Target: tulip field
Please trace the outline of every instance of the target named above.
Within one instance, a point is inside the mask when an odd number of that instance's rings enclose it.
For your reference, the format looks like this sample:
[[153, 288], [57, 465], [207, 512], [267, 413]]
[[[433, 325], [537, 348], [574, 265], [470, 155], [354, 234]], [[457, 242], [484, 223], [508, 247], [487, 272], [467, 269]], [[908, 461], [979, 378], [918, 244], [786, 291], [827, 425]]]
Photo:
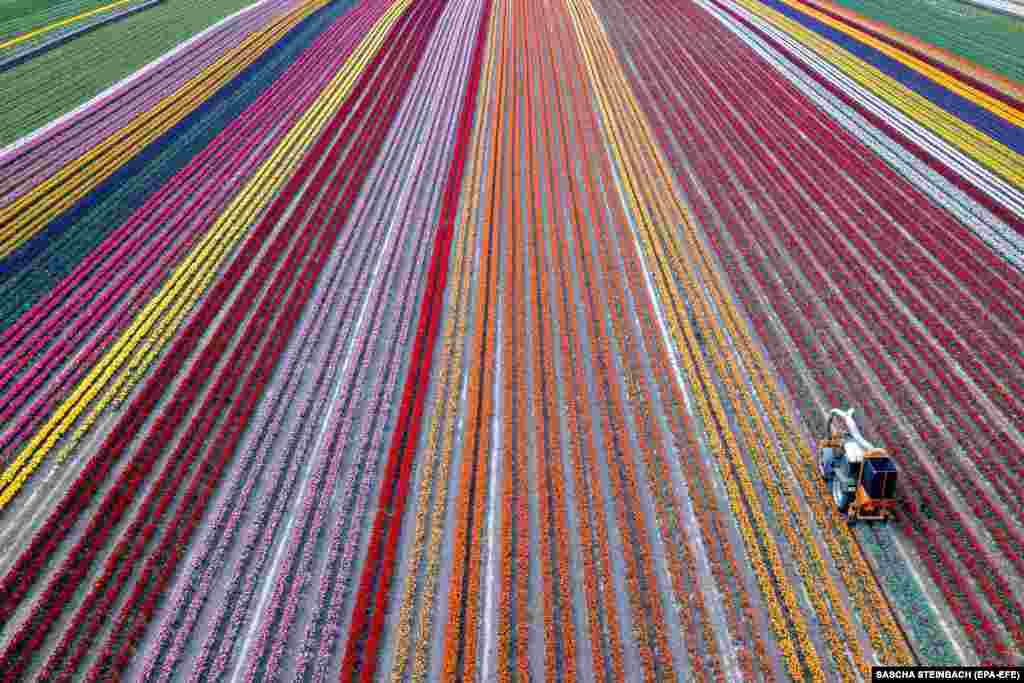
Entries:
[[[951, 0], [894, 5], [864, 0], [68, 0], [51, 3], [0, 0], [0, 660], [0, 680], [77, 681], [870, 681], [872, 665], [1024, 665], [1024, 20]], [[870, 439], [886, 446], [899, 468], [898, 513], [890, 523], [846, 523], [815, 461], [830, 407], [852, 407]]]

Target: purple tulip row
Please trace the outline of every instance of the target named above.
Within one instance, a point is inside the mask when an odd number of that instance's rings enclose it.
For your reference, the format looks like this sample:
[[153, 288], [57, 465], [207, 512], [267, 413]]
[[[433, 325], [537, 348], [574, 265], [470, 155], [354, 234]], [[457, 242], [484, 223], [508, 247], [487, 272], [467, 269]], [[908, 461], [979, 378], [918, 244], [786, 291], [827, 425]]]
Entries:
[[[394, 318], [378, 310], [364, 312], [356, 336], [354, 353], [364, 361], [357, 367], [351, 364], [340, 386], [356, 388], [359, 394], [343, 402], [349, 406], [365, 406], [354, 440], [354, 415], [335, 413], [324, 429], [333, 436], [327, 450], [333, 461], [323, 458], [321, 466], [329, 469], [323, 493], [315, 483], [307, 490], [301, 524], [310, 528], [294, 528], [283, 570], [278, 578], [272, 600], [258, 620], [263, 625], [256, 648], [250, 654], [245, 665], [248, 677], [279, 675], [290, 632], [299, 603], [310, 580], [315, 551], [325, 520], [330, 518], [331, 498], [338, 500], [335, 506], [342, 511], [344, 522], [336, 523], [328, 547], [328, 555], [318, 594], [313, 597], [313, 609], [300, 650], [297, 676], [305, 674], [318, 644], [320, 655], [314, 677], [324, 676], [331, 645], [337, 645], [336, 630], [366, 511], [374, 484], [377, 463], [388, 422], [379, 413], [392, 399], [403, 355], [393, 350], [407, 344], [411, 321], [408, 312], [401, 314], [401, 324], [392, 330], [386, 343], [379, 341], [382, 321]], [[381, 258], [386, 260], [386, 273], [375, 275], [372, 283], [364, 280], [359, 286], [381, 290], [376, 294], [370, 289], [369, 297], [376, 307], [387, 304], [388, 291], [415, 292], [415, 283], [421, 279], [425, 249], [417, 231], [427, 225], [437, 199], [413, 210], [412, 191], [422, 191], [422, 185], [411, 183], [402, 186], [402, 195], [395, 201], [387, 196], [380, 204], [390, 211], [404, 211], [406, 215], [378, 218], [371, 216], [359, 219], [360, 224], [414, 226], [413, 232], [385, 239]], [[415, 167], [413, 178], [431, 179], [424, 154], [439, 147], [429, 138], [413, 149], [417, 157], [413, 161], [401, 160], [392, 164], [395, 168]], [[437, 103], [442, 102], [435, 93], [424, 110], [435, 120], [415, 125], [399, 125], [398, 130], [431, 130], [430, 137], [437, 136]], [[394, 261], [412, 248], [416, 248], [415, 262], [402, 283], [390, 282], [396, 276]], [[375, 379], [361, 377], [381, 348], [390, 348], [389, 366], [381, 369]], [[338, 497], [331, 494], [346, 453], [355, 451]], [[320, 633], [323, 609], [329, 611], [331, 627]], [[412, 297], [402, 298], [403, 308], [413, 303]], [[395, 174], [390, 192], [403, 177]], [[373, 396], [364, 396], [367, 390], [375, 391]], [[322, 476], [322, 470], [315, 475], [315, 482]], [[375, 195], [385, 191], [375, 186]], [[357, 477], [361, 479], [356, 493]]]
[[68, 164], [128, 126], [138, 114], [148, 111], [165, 98], [178, 90], [223, 55], [226, 50], [236, 46], [253, 33], [264, 28], [273, 18], [295, 4], [297, 0], [265, 0], [204, 35], [184, 49], [144, 67], [121, 84], [48, 130], [0, 156], [0, 206], [6, 206]]
[[[236, 193], [242, 181], [253, 174], [321, 89], [332, 72], [312, 70], [319, 78], [308, 78], [307, 66], [314, 64], [330, 46], [322, 41], [316, 50], [310, 50], [189, 164], [118, 228], [46, 297], [24, 314], [0, 339], [0, 347], [7, 359], [0, 367], [0, 387], [3, 391], [2, 419], [10, 425], [0, 436], [0, 453], [9, 453], [11, 447], [26, 436], [95, 362], [110, 339], [123, 330], [161, 284], [166, 275], [196, 241]], [[44, 354], [25, 370], [24, 362], [45, 348]], [[12, 384], [20, 370], [26, 373]], [[76, 362], [69, 364], [74, 349]]]

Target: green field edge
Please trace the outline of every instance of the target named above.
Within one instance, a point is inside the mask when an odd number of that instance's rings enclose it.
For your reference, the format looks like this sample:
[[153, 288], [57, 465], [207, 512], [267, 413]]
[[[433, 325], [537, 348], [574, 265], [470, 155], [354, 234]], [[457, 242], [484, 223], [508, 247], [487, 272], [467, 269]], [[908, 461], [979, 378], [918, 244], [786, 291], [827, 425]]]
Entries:
[[169, 0], [118, 22], [104, 26], [15, 67], [0, 72], [0, 89], [5, 95], [0, 102], [0, 147], [5, 146], [77, 107], [218, 21], [251, 4], [255, 0]]
[[895, 29], [965, 58], [1019, 83], [1024, 83], [1024, 20], [984, 9], [976, 5], [958, 0], [905, 0], [899, 3], [888, 0], [833, 0], [836, 4], [856, 12], [870, 19], [888, 24]]

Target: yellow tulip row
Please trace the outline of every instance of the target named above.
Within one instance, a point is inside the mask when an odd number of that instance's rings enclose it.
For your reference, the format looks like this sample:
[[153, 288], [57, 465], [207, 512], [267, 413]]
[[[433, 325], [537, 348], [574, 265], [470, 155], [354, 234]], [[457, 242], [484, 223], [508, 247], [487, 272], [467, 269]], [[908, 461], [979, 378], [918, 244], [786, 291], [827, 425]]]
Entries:
[[[814, 585], [824, 582], [840, 631], [844, 636], [843, 640], [852, 644], [854, 660], [858, 662], [862, 672], [866, 675], [868, 662], [859, 651], [856, 636], [824, 561], [812, 540], [807, 546], [811, 554], [811, 565], [819, 578], [814, 577], [810, 572], [810, 568], [804, 565], [802, 556], [798, 556], [799, 560], [798, 569], [809, 584]], [[873, 604], [870, 615], [865, 621], [872, 636], [872, 643], [882, 652], [885, 647], [880, 647], [883, 641], [874, 627], [874, 609], [883, 615], [883, 624], [891, 625], [895, 629], [891, 613], [885, 604], [872, 581], [865, 581], [869, 571], [862, 557], [850, 547], [849, 533], [844, 526], [847, 556], [855, 560], [853, 568], [861, 586], [861, 591], [850, 591], [858, 602], [859, 610], [863, 615], [866, 611], [863, 605], [863, 593], [868, 592], [868, 598]], [[747, 356], [758, 370], [760, 383], [775, 399], [775, 404], [768, 412], [776, 433], [793, 435], [792, 425], [779, 400], [772, 380], [765, 372], [758, 353], [755, 352], [744, 325], [738, 324], [738, 317], [734, 313], [730, 316], [732, 325], [743, 331], [743, 347]], [[842, 642], [836, 636], [834, 631], [827, 631], [833, 655], [845, 678], [852, 677]], [[797, 509], [795, 516], [803, 538], [798, 537], [785, 521], [785, 517], [781, 517], [789, 542], [795, 548], [804, 545], [804, 539], [810, 540], [812, 537]], [[820, 597], [816, 600], [819, 594], [813, 590], [809, 591], [819, 616], [825, 623], [829, 623], [829, 612]], [[896, 636], [893, 641], [898, 661], [909, 661], [909, 651], [901, 636]], [[706, 253], [700, 242], [695, 240], [691, 225], [685, 220], [681, 222], [690, 229], [690, 254]], [[748, 415], [755, 415], [756, 411], [749, 401], [749, 397], [740, 385], [734, 385], [737, 398], [746, 399]], [[808, 460], [801, 461], [791, 458], [790, 466], [800, 473], [801, 482], [808, 491], [808, 485], [801, 469]], [[773, 456], [775, 452], [763, 431], [760, 429], [760, 442], [766, 453]], [[785, 508], [770, 486], [768, 491], [773, 498], [773, 506], [783, 512]], [[840, 555], [832, 537], [827, 535], [827, 543], [837, 559]], [[817, 517], [822, 515], [821, 498], [808, 495], [817, 505], [815, 512]], [[761, 475], [767, 482], [771, 479], [771, 469], [761, 466]], [[702, 301], [699, 291], [695, 290], [691, 287], [690, 301]], [[778, 412], [785, 416], [787, 431], [778, 422]], [[786, 500], [792, 493], [788, 486], [779, 491]], [[705, 323], [704, 327], [718, 335], [717, 325]], [[745, 435], [749, 444], [755, 443], [747, 426]], [[728, 348], [719, 334], [719, 348]], [[675, 245], [677, 254], [684, 252], [679, 245]], [[688, 269], [684, 267], [677, 270], [685, 273]], [[724, 369], [719, 364], [719, 371], [724, 374]], [[752, 421], [755, 425], [760, 426], [760, 422]], [[755, 460], [760, 465], [764, 465], [761, 461]], [[680, 265], [678, 257], [675, 265]], [[691, 295], [697, 291], [697, 296]]]
[[1024, 112], [976, 88], [932, 65], [863, 31], [831, 17], [811, 5], [800, 0], [781, 0], [786, 4], [836, 30], [851, 36], [861, 43], [869, 46], [896, 61], [901, 63], [951, 91], [1019, 127], [1024, 127]]
[[[850, 648], [854, 660], [866, 668], [867, 663], [828, 568], [820, 553], [812, 531], [808, 528], [798, 504], [791, 507], [787, 501], [798, 501], [785, 468], [779, 459], [775, 445], [758, 418], [758, 410], [728, 349], [733, 348], [742, 353], [746, 365], [750, 363], [750, 348], [739, 342], [734, 330], [735, 320], [730, 303], [714, 296], [719, 311], [718, 322], [713, 313], [705, 308], [697, 314], [698, 324], [705, 330], [705, 339], [713, 339], [718, 350], [709, 354], [715, 361], [719, 377], [723, 378], [734, 404], [743, 406], [742, 414], [749, 419], [737, 419], [750, 452], [755, 454], [751, 459], [757, 470], [777, 519], [789, 546], [796, 569], [808, 590], [807, 594], [821, 623], [828, 626], [823, 632], [843, 680], [855, 679], [846, 654], [846, 646]], [[686, 235], [691, 254], [700, 254], [703, 247], [693, 233], [691, 225], [687, 224]], [[704, 277], [709, 279], [716, 276], [704, 262]], [[840, 629], [832, 629], [830, 614], [836, 618]], [[831, 610], [826, 604], [821, 591], [814, 588], [822, 588], [829, 599]], [[752, 390], [757, 391], [760, 384], [752, 382]], [[723, 326], [729, 335], [729, 339], [723, 332]], [[709, 288], [713, 292], [718, 287]]]
[[[650, 133], [633, 106], [630, 90], [592, 8], [576, 0], [569, 0], [570, 9], [604, 120], [612, 154], [619, 169], [626, 202], [641, 227], [639, 238], [648, 263], [673, 262], [663, 253], [654, 225], [678, 225], [668, 217], [651, 215], [651, 210], [672, 211], [671, 180], [656, 169], [640, 167], [640, 159], [651, 158]], [[748, 474], [738, 458], [739, 450], [731, 433], [723, 429], [724, 444], [713, 426], [716, 421], [726, 423], [725, 412], [716, 393], [711, 391], [706, 394], [697, 391], [698, 405], [706, 425], [710, 444], [721, 469], [730, 506], [744, 538], [776, 637], [788, 670], [795, 679], [806, 678], [797, 646], [814, 680], [824, 680], [821, 664], [807, 634], [807, 627], [794, 594], [789, 588], [778, 548], [771, 535]], [[695, 332], [683, 317], [683, 324], [675, 312], [685, 307], [660, 268], [651, 270], [662, 301], [674, 301], [676, 306], [665, 306], [667, 323], [679, 349], [699, 349]], [[692, 386], [712, 386], [710, 374], [699, 351], [681, 357]], [[659, 185], [664, 188], [660, 197], [641, 197], [642, 188]], [[779, 593], [799, 643], [794, 644], [782, 607], [774, 597]], [[630, 140], [631, 132], [647, 139], [646, 149], [640, 149], [642, 141]], [[749, 518], [743, 500], [749, 502], [757, 533]], [[633, 126], [623, 120], [632, 108]], [[738, 477], [730, 475], [733, 463], [737, 464]], [[764, 541], [763, 555], [757, 538]]]
[[[812, 532], [805, 523], [798, 505], [791, 507], [788, 502], [798, 500], [777, 454], [777, 449], [758, 418], [758, 411], [729, 349], [750, 352], [738, 340], [733, 329], [733, 316], [725, 314], [731, 303], [719, 299], [714, 284], [704, 291], [711, 291], [719, 312], [717, 319], [700, 294], [699, 285], [692, 281], [700, 278], [681, 269], [691, 296], [690, 300], [695, 303], [697, 323], [708, 343], [709, 352], [724, 387], [731, 394], [730, 399], [743, 417], [737, 418], [748, 451], [754, 454], [751, 459], [768, 496], [770, 506], [787, 541], [797, 572], [808, 589], [807, 594], [822, 625], [831, 625], [830, 611], [824, 600], [822, 592], [811, 587], [823, 588], [831, 606], [831, 613], [839, 623], [841, 639], [834, 628], [826, 627], [823, 632], [843, 681], [854, 679], [844, 647], [849, 646], [855, 662], [865, 662], [856, 634], [852, 628], [829, 571], [820, 553]], [[690, 225], [686, 224], [686, 235], [691, 255], [701, 254], [704, 247], [695, 237]], [[706, 284], [715, 275], [704, 262], [702, 269]], [[677, 253], [687, 253], [677, 246]], [[757, 391], [757, 384], [753, 383], [752, 390]], [[730, 338], [723, 333], [723, 326]]]
[[859, 58], [840, 48], [778, 12], [755, 0], [738, 0], [739, 4], [769, 24], [786, 33], [821, 56], [855, 81], [891, 105], [998, 174], [1017, 187], [1024, 187], [1024, 157], [956, 116], [946, 111]]
[[266, 28], [252, 34], [155, 106], [136, 117], [125, 127], [93, 147], [86, 153], [63, 167], [31, 190], [0, 210], [0, 243], [0, 258], [8, 254], [34, 235], [55, 217], [73, 205], [116, 171], [146, 146], [172, 128], [278, 41], [305, 17], [326, 3], [326, 0], [315, 0], [304, 3], [278, 19]]
[[[766, 405], [766, 412], [772, 423], [774, 433], [780, 435], [788, 464], [812, 510], [817, 527], [823, 530], [822, 536], [846, 581], [847, 591], [854, 601], [854, 607], [867, 631], [874, 651], [882, 657], [882, 661], [895, 665], [912, 665], [914, 661], [908, 645], [887, 602], [881, 594], [872, 572], [854, 539], [851, 531], [829, 502], [830, 494], [822, 480], [816, 476], [808, 476], [808, 463], [814, 463], [814, 455], [795, 427], [778, 389], [765, 368], [760, 353], [750, 353], [756, 372], [756, 380], [770, 400]], [[736, 327], [743, 337], [743, 344], [752, 349], [756, 348], [745, 326], [740, 325]]]
[[[165, 284], [47, 421], [33, 436], [0, 476], [0, 510], [5, 507], [47, 456], [94, 402], [98, 401], [84, 424], [89, 427], [123, 389], [123, 384], [115, 379], [134, 358], [138, 364], [154, 356], [151, 349], [164, 347], [194, 303], [209, 286], [227, 255], [262, 209], [275, 195], [300, 162], [304, 152], [345, 100], [359, 74], [382, 43], [387, 31], [411, 0], [398, 0], [362, 41], [330, 84], [288, 133], [184, 261], [177, 266]], [[147, 344], [153, 334], [156, 343]]]

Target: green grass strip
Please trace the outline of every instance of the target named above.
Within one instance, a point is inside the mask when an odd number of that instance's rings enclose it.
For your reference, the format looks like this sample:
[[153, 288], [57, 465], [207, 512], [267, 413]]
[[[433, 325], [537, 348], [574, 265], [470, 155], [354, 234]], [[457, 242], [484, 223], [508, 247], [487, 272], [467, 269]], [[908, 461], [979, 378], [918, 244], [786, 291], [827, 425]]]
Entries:
[[76, 107], [221, 19], [251, 4], [254, 0], [170, 0], [120, 21], [104, 26], [13, 68], [0, 72], [0, 91], [5, 94], [0, 100], [0, 148], [12, 142]]
[[1008, 78], [1024, 83], [1024, 21], [1004, 14], [993, 12], [959, 0], [903, 0], [896, 2], [889, 0], [834, 0], [837, 4], [857, 12], [868, 18], [886, 23], [896, 29], [970, 60]]
[[[10, 39], [67, 18], [78, 15], [108, 4], [114, 0], [65, 0], [61, 2], [39, 3], [24, 3], [20, 0], [9, 3], [0, 0], [0, 41]], [[30, 4], [27, 8], [19, 7], [25, 4]]]
[[891, 535], [898, 532], [893, 521], [889, 526], [884, 526], [878, 534], [858, 533], [863, 546], [875, 559], [875, 565], [879, 570], [878, 577], [895, 609], [900, 612], [904, 626], [922, 665], [963, 666], [964, 662], [959, 659], [947, 635], [939, 623], [939, 616], [912, 576], [907, 573], [904, 563], [895, 547]]

